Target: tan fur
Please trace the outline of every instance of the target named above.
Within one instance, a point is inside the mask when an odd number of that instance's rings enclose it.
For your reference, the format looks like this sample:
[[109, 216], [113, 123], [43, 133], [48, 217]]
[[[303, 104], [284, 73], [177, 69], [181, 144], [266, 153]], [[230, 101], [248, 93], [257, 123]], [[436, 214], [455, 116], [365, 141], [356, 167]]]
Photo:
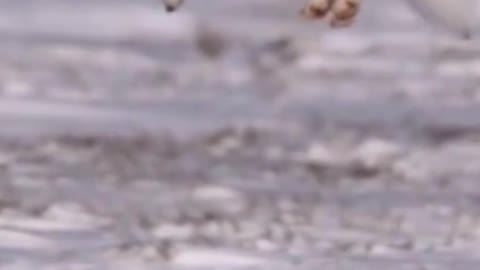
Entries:
[[301, 14], [305, 17], [311, 19], [325, 19], [333, 27], [345, 27], [351, 25], [359, 11], [360, 7], [360, 0], [309, 0], [302, 9]]
[[321, 19], [327, 16], [331, 11], [334, 4], [335, 0], [309, 0], [301, 10], [301, 14], [307, 18], [314, 19]]

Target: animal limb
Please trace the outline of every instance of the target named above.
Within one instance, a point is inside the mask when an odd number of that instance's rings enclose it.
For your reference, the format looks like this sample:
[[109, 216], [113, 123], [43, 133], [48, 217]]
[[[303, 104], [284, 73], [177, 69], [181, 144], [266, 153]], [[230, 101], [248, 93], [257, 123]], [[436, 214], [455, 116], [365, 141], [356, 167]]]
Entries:
[[324, 19], [329, 22], [332, 27], [345, 27], [350, 26], [353, 22], [360, 9], [360, 4], [361, 0], [309, 0], [302, 9], [301, 14], [305, 17], [311, 19]]

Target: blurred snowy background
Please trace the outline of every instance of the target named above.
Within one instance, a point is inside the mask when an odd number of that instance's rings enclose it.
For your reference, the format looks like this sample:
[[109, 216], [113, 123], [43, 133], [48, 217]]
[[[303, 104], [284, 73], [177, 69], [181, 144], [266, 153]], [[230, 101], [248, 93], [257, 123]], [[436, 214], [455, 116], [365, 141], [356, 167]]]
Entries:
[[189, 1], [179, 14], [167, 15], [158, 0], [2, 0], [0, 7], [0, 268], [7, 270], [42, 269], [232, 269], [236, 268], [265, 269], [475, 269], [479, 265], [480, 231], [479, 210], [480, 132], [480, 42], [456, 41], [450, 34], [431, 29], [400, 1], [366, 1], [356, 27], [332, 31], [319, 22], [304, 21], [297, 14], [303, 3], [285, 0]]

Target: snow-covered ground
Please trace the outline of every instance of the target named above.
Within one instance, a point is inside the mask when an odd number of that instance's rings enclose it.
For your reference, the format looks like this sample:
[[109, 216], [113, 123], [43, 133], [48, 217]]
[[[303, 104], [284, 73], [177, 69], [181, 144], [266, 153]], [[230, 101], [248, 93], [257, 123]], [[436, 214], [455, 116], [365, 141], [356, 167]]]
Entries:
[[[479, 186], [480, 168], [479, 127], [480, 42], [457, 42], [446, 33], [431, 30], [399, 1], [367, 1], [356, 27], [337, 31], [298, 18], [300, 5], [288, 0], [190, 1], [180, 13], [166, 16], [158, 1], [94, 0], [0, 1], [0, 270], [56, 269], [330, 269], [475, 269], [479, 264], [480, 237]], [[197, 48], [205, 46], [205, 38], [222, 53], [211, 59]]]

